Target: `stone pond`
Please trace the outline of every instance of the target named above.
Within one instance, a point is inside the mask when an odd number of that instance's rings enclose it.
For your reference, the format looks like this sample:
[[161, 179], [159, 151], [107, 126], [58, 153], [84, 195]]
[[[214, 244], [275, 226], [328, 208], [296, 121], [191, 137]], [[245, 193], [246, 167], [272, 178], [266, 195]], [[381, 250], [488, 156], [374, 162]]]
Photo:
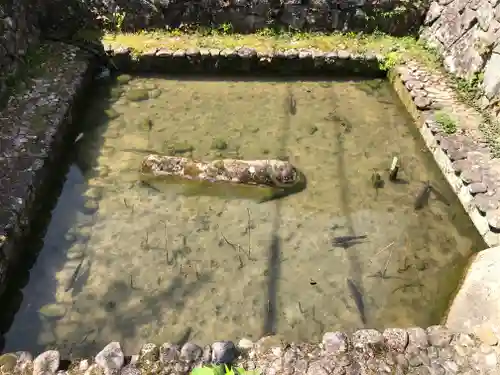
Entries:
[[[472, 258], [467, 272], [441, 324], [426, 328], [393, 328], [386, 323], [379, 329], [352, 327], [347, 334], [335, 330], [330, 323], [307, 343], [277, 334], [261, 338], [255, 337], [216, 342], [208, 346], [210, 339], [204, 338], [197, 343], [188, 338], [168, 337], [130, 350], [127, 343], [110, 335], [103, 351], [93, 348], [95, 357], [79, 360], [57, 342], [52, 343], [53, 349], [42, 353], [15, 351], [0, 356], [1, 373], [69, 374], [148, 373], [187, 374], [193, 366], [210, 363], [233, 363], [249, 369], [257, 368], [266, 374], [368, 374], [372, 373], [431, 374], [496, 374], [500, 371], [498, 342], [500, 315], [497, 306], [500, 287], [496, 279], [500, 225], [498, 221], [500, 168], [498, 160], [491, 151], [491, 139], [484, 140], [484, 110], [491, 110], [495, 114], [495, 70], [489, 66], [495, 64], [495, 42], [483, 47], [493, 51], [490, 59], [476, 59], [475, 70], [457, 69], [449, 62], [475, 54], [470, 48], [459, 48], [436, 31], [442, 54], [446, 56], [450, 70], [465, 75], [485, 71], [486, 96], [481, 99], [482, 108], [475, 109], [459, 100], [449, 77], [416, 61], [405, 61], [390, 69], [388, 76], [396, 92], [415, 122], [428, 151], [433, 157], [488, 249], [473, 248], [480, 253]], [[47, 61], [43, 72], [10, 98], [8, 105], [1, 113], [1, 158], [2, 170], [0, 202], [2, 223], [0, 269], [1, 290], [10, 302], [2, 305], [2, 333], [10, 326], [23, 300], [21, 291], [28, 279], [25, 267], [13, 268], [15, 264], [34, 261], [18, 251], [21, 245], [41, 247], [24, 239], [30, 230], [37, 234], [30, 218], [53, 206], [59, 192], [46, 195], [62, 184], [57, 178], [61, 159], [71, 148], [80, 131], [74, 119], [82, 112], [81, 103], [89, 84], [98, 72], [87, 53], [68, 45], [52, 44], [47, 47], [58, 60]], [[167, 46], [138, 55], [124, 45], [107, 47], [120, 69], [133, 71], [157, 69], [201, 71], [222, 69], [241, 74], [256, 70], [282, 72], [284, 66], [320, 73], [376, 74], [386, 57], [378, 54], [354, 53], [347, 51], [290, 50], [286, 52], [264, 53], [250, 48], [169, 50]], [[428, 15], [425, 27], [443, 30], [456, 20], [451, 15], [464, 13], [455, 3], [435, 2], [430, 8], [444, 7], [449, 17]], [[484, 26], [482, 10], [489, 7], [494, 10], [498, 3], [478, 4], [465, 6], [476, 13], [466, 34], [482, 31], [494, 36], [497, 31]], [[452, 113], [457, 130], [448, 132], [440, 116], [443, 112]], [[5, 293], [6, 280], [16, 281], [16, 288]], [[24, 29], [35, 40], [36, 30]], [[19, 27], [7, 21], [7, 27]], [[52, 195], [52, 201], [40, 199]], [[430, 299], [429, 304], [443, 303]]]

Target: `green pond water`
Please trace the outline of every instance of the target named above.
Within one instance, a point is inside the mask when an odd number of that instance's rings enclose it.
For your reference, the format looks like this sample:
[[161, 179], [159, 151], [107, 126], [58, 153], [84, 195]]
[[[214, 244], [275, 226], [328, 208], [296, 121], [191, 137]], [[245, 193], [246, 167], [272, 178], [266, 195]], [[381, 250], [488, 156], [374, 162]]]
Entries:
[[[144, 342], [183, 342], [188, 339], [203, 344], [222, 339], [258, 338], [273, 332], [289, 340], [319, 340], [324, 331], [439, 324], [471, 253], [486, 247], [427, 152], [411, 119], [387, 82], [380, 80], [307, 81], [271, 82], [253, 81], [181, 80], [153, 77], [138, 77], [97, 90], [85, 116], [80, 120], [84, 136], [75, 143], [73, 162], [43, 241], [43, 247], [22, 292], [23, 300], [6, 336], [5, 350], [29, 349], [35, 352], [58, 346], [64, 357], [93, 355], [113, 339], [121, 342], [127, 354], [134, 354]], [[260, 202], [252, 194], [235, 195], [231, 186], [218, 186], [215, 193], [171, 183], [158, 189], [139, 184], [137, 170], [148, 150], [210, 160], [225, 157], [249, 160], [285, 157], [306, 175], [307, 189], [280, 199]], [[415, 210], [415, 197], [428, 180], [435, 190], [420, 210]], [[390, 183], [387, 171], [395, 155], [401, 160], [400, 181]], [[374, 189], [372, 175], [378, 171], [386, 184]], [[290, 96], [295, 99], [295, 112], [290, 109]], [[357, 238], [346, 242], [345, 235]]]

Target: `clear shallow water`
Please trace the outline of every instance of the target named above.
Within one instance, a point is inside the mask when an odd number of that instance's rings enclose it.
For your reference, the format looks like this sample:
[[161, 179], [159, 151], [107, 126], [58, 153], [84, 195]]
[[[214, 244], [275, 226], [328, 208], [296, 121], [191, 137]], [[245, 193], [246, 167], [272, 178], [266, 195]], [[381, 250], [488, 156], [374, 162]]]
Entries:
[[[385, 81], [302, 81], [286, 82], [174, 80], [142, 77], [114, 87], [110, 99], [98, 94], [82, 120], [86, 131], [75, 147], [75, 158], [43, 242], [43, 248], [31, 272], [29, 284], [24, 288], [22, 304], [6, 337], [6, 350], [30, 349], [36, 352], [56, 346], [67, 356], [93, 355], [111, 340], [120, 340], [128, 353], [136, 352], [142, 343], [193, 340], [203, 344], [219, 339], [256, 338], [273, 331], [290, 340], [319, 340], [324, 330], [352, 330], [363, 327], [426, 326], [439, 322], [471, 252], [485, 247], [422, 144], [407, 113]], [[146, 149], [160, 152], [185, 151], [188, 156], [210, 160], [223, 156], [245, 159], [261, 159], [285, 156], [307, 176], [307, 188], [300, 193], [266, 203], [223, 196], [187, 194], [180, 185], [169, 185], [159, 191], [137, 184], [137, 169]], [[415, 196], [428, 179], [443, 197], [432, 195], [424, 209], [414, 211]], [[386, 170], [395, 155], [402, 161], [401, 178], [408, 183], [389, 183]], [[341, 236], [366, 236], [347, 248], [333, 244]], [[385, 180], [385, 187], [375, 190], [370, 179], [377, 170]], [[297, 102], [297, 114], [291, 115], [286, 104], [291, 92]], [[222, 140], [228, 145], [223, 151], [213, 147]], [[356, 305], [355, 294], [362, 295], [363, 306]], [[146, 88], [148, 100], [131, 101], [143, 95]]]

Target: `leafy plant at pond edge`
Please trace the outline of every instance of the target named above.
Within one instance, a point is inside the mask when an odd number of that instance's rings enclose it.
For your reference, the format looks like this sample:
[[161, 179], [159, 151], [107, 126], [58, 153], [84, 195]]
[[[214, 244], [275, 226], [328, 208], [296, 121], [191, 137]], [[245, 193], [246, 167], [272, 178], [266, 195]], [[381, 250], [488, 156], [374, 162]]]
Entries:
[[440, 125], [444, 132], [448, 134], [452, 134], [456, 132], [457, 128], [457, 125], [454, 119], [447, 113], [442, 111], [439, 111], [435, 113], [434, 118], [435, 116], [435, 121]]
[[209, 366], [197, 368], [193, 369], [190, 375], [260, 375], [260, 371], [256, 370], [248, 371], [242, 368], [230, 368], [226, 365], [221, 365], [217, 366]]

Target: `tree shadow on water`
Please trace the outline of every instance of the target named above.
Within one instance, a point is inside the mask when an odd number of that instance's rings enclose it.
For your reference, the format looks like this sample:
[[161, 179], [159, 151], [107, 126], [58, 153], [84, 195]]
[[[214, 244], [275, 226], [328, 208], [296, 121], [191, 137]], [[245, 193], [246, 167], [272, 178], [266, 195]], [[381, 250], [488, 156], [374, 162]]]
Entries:
[[[94, 293], [85, 293], [84, 297], [89, 304], [81, 303], [75, 308], [81, 317], [89, 319], [83, 322], [79, 319], [66, 322], [54, 322], [45, 328], [53, 333], [56, 329], [65, 332], [62, 352], [72, 358], [95, 355], [102, 348], [111, 341], [120, 341], [126, 354], [134, 354], [138, 352], [139, 347], [133, 347], [142, 336], [141, 331], [142, 327], [157, 330], [169, 323], [163, 321], [165, 304], [169, 306], [170, 314], [180, 314], [184, 308], [186, 300], [213, 278], [209, 272], [201, 272], [196, 280], [187, 281], [183, 276], [178, 275], [173, 277], [166, 288], [154, 291], [148, 290], [134, 285], [124, 280], [116, 280], [112, 281], [102, 295]], [[180, 343], [187, 340], [192, 328], [187, 326], [181, 336], [171, 337], [170, 341]], [[106, 311], [106, 316], [92, 310], [97, 309]], [[81, 328], [83, 323], [86, 328]], [[147, 342], [147, 338], [141, 341]]]

